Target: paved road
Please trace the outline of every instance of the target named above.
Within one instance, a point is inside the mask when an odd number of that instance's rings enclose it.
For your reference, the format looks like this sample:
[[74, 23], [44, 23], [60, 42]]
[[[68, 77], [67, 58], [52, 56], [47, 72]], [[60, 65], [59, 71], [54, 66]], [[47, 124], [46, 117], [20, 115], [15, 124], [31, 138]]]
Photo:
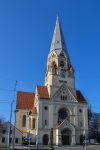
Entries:
[[[83, 147], [82, 146], [70, 146], [70, 147], [69, 146], [66, 146], [66, 147], [55, 147], [54, 150], [85, 150], [85, 149], [83, 149]], [[86, 147], [86, 150], [100, 150], [100, 145], [91, 145]], [[19, 146], [18, 147], [16, 146], [16, 148], [17, 150], [27, 150], [29, 148], [25, 147], [24, 146], [22, 147], [22, 146]], [[34, 149], [35, 150], [37, 149], [34, 147], [34, 148], [31, 147], [30, 150]], [[0, 150], [7, 150], [7, 149], [3, 149], [0, 147]], [[44, 149], [44, 147], [41, 147], [41, 149]], [[47, 149], [48, 150], [48, 148], [46, 146], [45, 149]], [[40, 147], [39, 147], [40, 150]], [[49, 150], [50, 150], [50, 149]]]
[[[69, 147], [65, 146], [67, 147], [56, 147], [55, 150], [82, 150], [86, 150], [82, 148], [84, 147], [80, 146]], [[91, 146], [87, 146], [86, 149], [87, 150], [100, 150], [100, 145], [89, 145]]]

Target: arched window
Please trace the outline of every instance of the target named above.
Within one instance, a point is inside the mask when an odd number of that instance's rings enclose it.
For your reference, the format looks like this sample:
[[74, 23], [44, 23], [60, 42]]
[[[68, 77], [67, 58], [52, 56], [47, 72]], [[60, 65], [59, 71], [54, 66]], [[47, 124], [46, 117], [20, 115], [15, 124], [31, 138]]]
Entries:
[[64, 61], [60, 61], [60, 67], [64, 67], [65, 66]]
[[29, 118], [29, 129], [31, 129], [31, 118]]
[[54, 74], [57, 74], [57, 66], [58, 65], [54, 64]]
[[45, 125], [47, 125], [47, 120], [45, 120]]
[[23, 115], [22, 118], [22, 126], [25, 127], [26, 125], [26, 115]]
[[33, 118], [32, 121], [32, 129], [35, 129], [35, 118]]
[[43, 145], [48, 145], [49, 138], [48, 134], [44, 134], [43, 137]]
[[65, 95], [61, 95], [61, 100], [67, 100], [67, 96]]
[[65, 100], [67, 100], [67, 96], [65, 96]]

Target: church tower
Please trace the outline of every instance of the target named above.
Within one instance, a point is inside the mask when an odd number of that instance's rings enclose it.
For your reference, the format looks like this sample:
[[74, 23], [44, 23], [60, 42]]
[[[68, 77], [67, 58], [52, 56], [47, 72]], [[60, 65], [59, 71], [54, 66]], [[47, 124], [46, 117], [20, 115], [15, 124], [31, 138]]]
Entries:
[[31, 92], [27, 92], [21, 91], [22, 92], [17, 92], [17, 95], [16, 110], [18, 110], [16, 114], [16, 127], [24, 133], [23, 135], [27, 138], [29, 138], [29, 132], [30, 134], [31, 140], [34, 144], [36, 142], [37, 145], [50, 145], [51, 141], [51, 134], [52, 136], [52, 141], [53, 145], [58, 145], [62, 146], [65, 145], [69, 145], [82, 144], [83, 134], [83, 132], [85, 136], [87, 136], [88, 130], [88, 104], [86, 100], [80, 91], [75, 88], [75, 78], [73, 66], [71, 64], [70, 58], [67, 49], [64, 38], [59, 18], [58, 16], [56, 22], [50, 49], [48, 56], [47, 62], [47, 66], [45, 78], [45, 86], [37, 86], [36, 89], [35, 93]]
[[61, 26], [60, 21], [58, 16], [57, 15], [56, 23], [55, 27], [51, 44], [50, 51], [48, 57], [47, 63], [47, 67], [45, 79], [45, 85], [47, 86], [50, 97], [51, 96], [58, 90], [61, 85], [65, 83], [68, 86], [73, 89], [75, 88], [75, 81], [74, 74], [74, 70], [71, 64], [69, 56], [65, 42]]

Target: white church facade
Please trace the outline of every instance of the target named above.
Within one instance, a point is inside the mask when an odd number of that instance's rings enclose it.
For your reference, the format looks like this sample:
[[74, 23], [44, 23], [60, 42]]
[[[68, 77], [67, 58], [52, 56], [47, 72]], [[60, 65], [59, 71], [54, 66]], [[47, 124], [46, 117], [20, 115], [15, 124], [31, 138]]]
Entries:
[[60, 22], [58, 16], [56, 22], [56, 23], [50, 49], [48, 56], [47, 62], [47, 66], [45, 78], [45, 82], [44, 86], [38, 86], [36, 87], [36, 91], [35, 93], [29, 92], [17, 92], [16, 109], [17, 109], [16, 118], [16, 127], [22, 131], [25, 137], [30, 136], [31, 136], [31, 140], [35, 143], [38, 142], [38, 144], [43, 145], [49, 145], [51, 142], [55, 145], [69, 145], [82, 144], [82, 139], [83, 133], [84, 131], [87, 136], [88, 130], [88, 104], [86, 100], [80, 91], [76, 89], [75, 83], [75, 79], [74, 70], [69, 57], [62, 30]]

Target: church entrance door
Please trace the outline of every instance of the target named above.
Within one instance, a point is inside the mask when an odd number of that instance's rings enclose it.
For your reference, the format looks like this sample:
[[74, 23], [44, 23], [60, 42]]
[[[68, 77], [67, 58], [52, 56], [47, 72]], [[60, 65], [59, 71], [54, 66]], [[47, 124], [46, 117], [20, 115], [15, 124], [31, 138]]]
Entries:
[[71, 131], [69, 129], [65, 129], [61, 132], [62, 134], [62, 145], [70, 145], [71, 143]]
[[80, 135], [80, 143], [82, 146], [83, 142], [83, 135]]
[[49, 139], [48, 134], [44, 134], [46, 135], [43, 135], [43, 145], [48, 145], [48, 143]]
[[69, 140], [69, 136], [67, 135], [62, 135], [62, 145], [70, 145]]

